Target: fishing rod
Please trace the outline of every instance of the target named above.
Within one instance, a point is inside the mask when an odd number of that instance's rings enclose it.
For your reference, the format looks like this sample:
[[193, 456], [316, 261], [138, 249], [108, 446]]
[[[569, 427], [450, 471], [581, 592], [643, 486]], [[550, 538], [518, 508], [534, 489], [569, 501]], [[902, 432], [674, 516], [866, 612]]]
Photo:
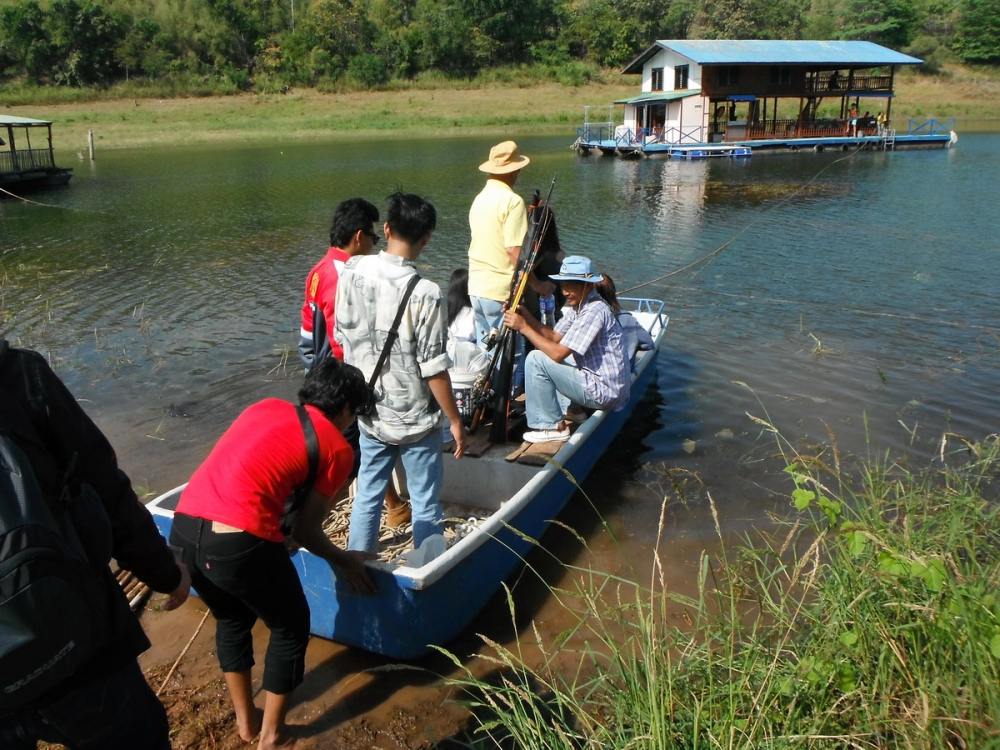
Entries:
[[[470, 396], [473, 408], [469, 431], [473, 434], [482, 422], [491, 401], [497, 401], [494, 411], [498, 416], [495, 422], [492, 438], [497, 441], [506, 440], [506, 435], [499, 436], [499, 431], [506, 431], [506, 424], [500, 425], [499, 415], [506, 414], [510, 388], [509, 373], [513, 361], [514, 331], [503, 324], [500, 330], [492, 332], [486, 344], [492, 354], [488, 365], [473, 385]], [[531, 230], [527, 234], [519, 256], [518, 267], [513, 279], [505, 310], [516, 310], [520, 304], [527, 287], [528, 280], [536, 265], [541, 245], [551, 223], [552, 211], [539, 209], [544, 206], [548, 208], [557, 179], [553, 178], [544, 202], [540, 202], [537, 190], [531, 206]]]

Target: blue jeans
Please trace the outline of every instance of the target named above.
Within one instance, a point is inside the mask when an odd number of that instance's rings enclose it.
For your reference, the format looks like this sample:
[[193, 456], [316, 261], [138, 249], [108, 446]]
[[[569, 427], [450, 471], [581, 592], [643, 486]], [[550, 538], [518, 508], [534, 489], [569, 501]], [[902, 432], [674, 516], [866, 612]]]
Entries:
[[[498, 301], [486, 298], [470, 296], [475, 322], [475, 333], [477, 346], [485, 350], [484, 339], [493, 328], [500, 329], [502, 325], [503, 315], [503, 303]], [[519, 334], [514, 334], [515, 348], [514, 366], [512, 376], [512, 391], [516, 393], [523, 389], [524, 383], [524, 366], [525, 348], [524, 337]]]
[[535, 430], [543, 430], [554, 429], [563, 418], [571, 402], [587, 408], [602, 408], [600, 404], [586, 394], [583, 375], [577, 367], [555, 361], [539, 350], [533, 350], [527, 354], [525, 383], [526, 391], [526, 414], [528, 427]]
[[443, 480], [442, 431], [436, 427], [417, 442], [399, 445], [384, 443], [370, 436], [362, 429], [360, 433], [361, 463], [349, 527], [348, 549], [376, 552], [384, 497], [397, 457], [401, 459], [406, 472], [411, 505], [414, 547], [418, 547], [429, 536], [442, 533], [443, 514], [440, 502], [440, 494]]

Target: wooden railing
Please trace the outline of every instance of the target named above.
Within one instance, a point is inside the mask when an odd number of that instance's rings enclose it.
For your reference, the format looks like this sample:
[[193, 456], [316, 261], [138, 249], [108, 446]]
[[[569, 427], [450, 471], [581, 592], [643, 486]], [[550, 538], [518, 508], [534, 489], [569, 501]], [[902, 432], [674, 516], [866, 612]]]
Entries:
[[49, 149], [31, 149], [29, 150], [18, 150], [14, 152], [6, 151], [0, 152], [0, 174], [25, 172], [39, 169], [54, 168], [52, 153]]
[[750, 124], [747, 129], [746, 139], [798, 138], [821, 137], [835, 137], [871, 135], [876, 135], [879, 131], [874, 123], [857, 126], [853, 131], [849, 121], [834, 120], [805, 121], [800, 124], [797, 119], [779, 119], [777, 120]]
[[845, 93], [849, 91], [887, 91], [891, 90], [893, 83], [891, 75], [856, 75], [852, 76], [841, 74], [835, 77], [831, 74], [826, 74], [807, 79], [807, 88], [810, 93]]

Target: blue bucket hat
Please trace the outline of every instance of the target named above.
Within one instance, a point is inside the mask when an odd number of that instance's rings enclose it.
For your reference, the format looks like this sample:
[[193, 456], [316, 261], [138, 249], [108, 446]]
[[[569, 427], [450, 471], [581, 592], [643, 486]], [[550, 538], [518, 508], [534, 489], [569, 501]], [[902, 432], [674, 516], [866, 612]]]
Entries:
[[558, 274], [550, 274], [549, 279], [555, 281], [582, 282], [595, 284], [603, 281], [603, 275], [592, 273], [592, 267], [591, 260], [584, 256], [568, 256], [563, 260]]

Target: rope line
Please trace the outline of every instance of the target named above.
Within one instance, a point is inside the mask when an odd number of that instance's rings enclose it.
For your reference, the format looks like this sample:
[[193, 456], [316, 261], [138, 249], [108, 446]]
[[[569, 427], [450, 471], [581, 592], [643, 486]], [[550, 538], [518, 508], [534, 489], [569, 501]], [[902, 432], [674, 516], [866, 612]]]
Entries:
[[16, 194], [10, 191], [0, 187], [0, 192], [23, 202], [29, 204], [52, 208], [66, 208], [64, 207], [32, 200]]
[[19, 195], [1, 187], [0, 192], [6, 195], [28, 204], [42, 207], [58, 209], [88, 214], [104, 214], [107, 212], [80, 208], [69, 206], [63, 206], [32, 200]]
[[865, 147], [862, 143], [852, 152], [835, 160], [818, 171], [806, 182], [767, 209], [759, 213], [728, 239], [715, 249], [703, 256], [679, 268], [662, 275], [619, 291], [618, 295], [622, 295], [683, 273], [704, 263], [723, 252], [737, 239], [771, 212], [777, 209], [794, 198], [809, 186], [825, 172], [834, 166], [855, 156]]

